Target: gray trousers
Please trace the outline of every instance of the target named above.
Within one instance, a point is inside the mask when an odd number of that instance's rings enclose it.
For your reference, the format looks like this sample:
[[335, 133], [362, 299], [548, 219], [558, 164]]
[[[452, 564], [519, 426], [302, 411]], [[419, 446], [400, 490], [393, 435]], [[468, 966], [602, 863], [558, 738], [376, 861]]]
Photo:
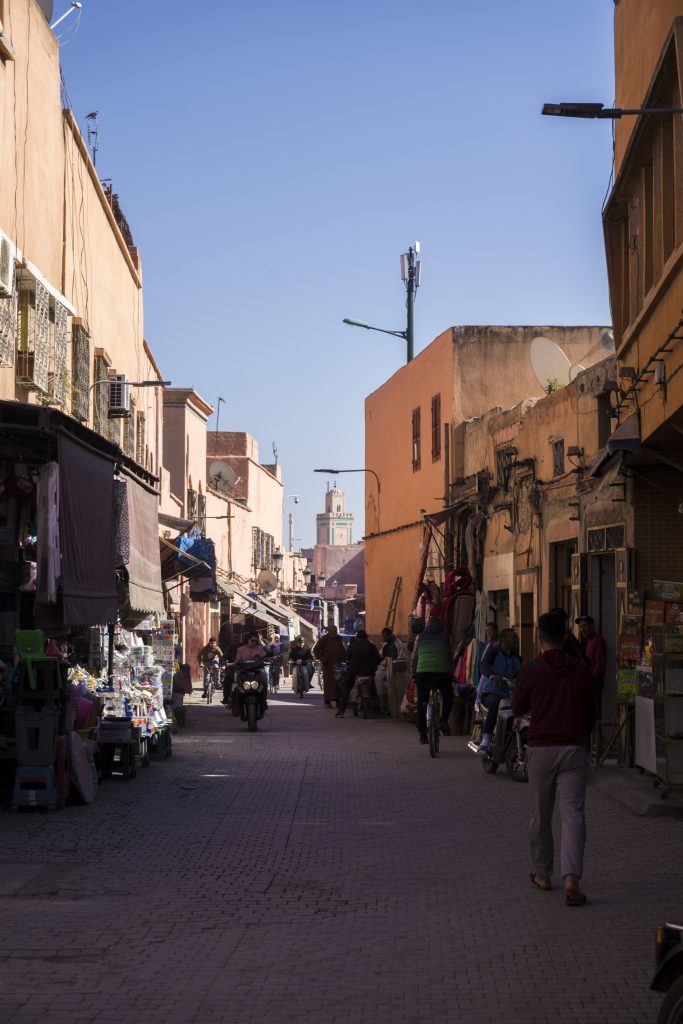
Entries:
[[530, 747], [527, 752], [527, 766], [532, 802], [532, 817], [529, 827], [531, 858], [535, 871], [540, 878], [550, 879], [553, 872], [554, 848], [552, 820], [557, 796], [561, 823], [561, 840], [560, 863], [562, 877], [578, 882], [582, 875], [584, 850], [586, 841], [585, 800], [590, 752], [583, 746], [550, 746], [546, 747]]

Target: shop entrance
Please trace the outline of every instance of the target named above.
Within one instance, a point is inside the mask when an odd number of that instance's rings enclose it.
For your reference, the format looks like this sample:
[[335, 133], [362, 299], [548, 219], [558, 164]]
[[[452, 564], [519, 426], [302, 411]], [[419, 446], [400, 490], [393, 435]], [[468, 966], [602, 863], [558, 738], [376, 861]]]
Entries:
[[589, 612], [595, 621], [595, 627], [605, 640], [607, 648], [605, 683], [602, 700], [602, 718], [607, 721], [614, 721], [616, 712], [616, 662], [617, 610], [615, 556], [613, 552], [601, 554], [592, 554], [589, 558]]

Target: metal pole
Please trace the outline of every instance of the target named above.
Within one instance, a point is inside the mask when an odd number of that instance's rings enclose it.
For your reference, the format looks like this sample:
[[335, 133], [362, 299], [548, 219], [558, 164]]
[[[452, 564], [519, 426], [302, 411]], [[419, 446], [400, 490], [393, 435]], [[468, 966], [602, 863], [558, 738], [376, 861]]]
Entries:
[[408, 279], [406, 283], [407, 295], [407, 322], [406, 331], [407, 353], [407, 362], [412, 361], [414, 349], [413, 341], [414, 335], [414, 305], [415, 283], [415, 251], [411, 245], [408, 252]]
[[292, 553], [293, 551], [293, 514], [291, 511], [288, 515], [288, 536], [289, 552]]
[[108, 628], [108, 682], [110, 686], [113, 686], [114, 680], [114, 669], [113, 671], [114, 661], [115, 631], [116, 625], [115, 623], [109, 623]]

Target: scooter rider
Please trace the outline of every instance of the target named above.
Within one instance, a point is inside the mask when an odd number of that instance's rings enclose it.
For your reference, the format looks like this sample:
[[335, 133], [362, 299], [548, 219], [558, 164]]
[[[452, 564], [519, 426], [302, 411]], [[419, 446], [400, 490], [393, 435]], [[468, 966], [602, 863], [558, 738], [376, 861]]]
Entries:
[[373, 643], [369, 639], [366, 630], [359, 630], [349, 646], [348, 653], [349, 658], [347, 672], [343, 683], [335, 718], [343, 718], [351, 691], [356, 677], [367, 677], [372, 679], [381, 659], [379, 652]]
[[501, 700], [510, 696], [509, 684], [516, 681], [521, 665], [521, 660], [517, 652], [517, 637], [514, 629], [501, 630], [499, 642], [491, 645], [482, 661], [480, 681], [480, 701], [487, 709], [487, 714], [483, 729], [482, 740], [477, 751], [481, 756], [485, 756], [491, 741]]
[[297, 679], [292, 681], [292, 686], [295, 690], [298, 683], [298, 673], [303, 670], [305, 671], [305, 690], [312, 689], [311, 678], [311, 674], [308, 666], [312, 659], [312, 653], [310, 648], [306, 645], [302, 636], [297, 636], [291, 645], [289, 654], [290, 666], [290, 673], [293, 677], [292, 667], [296, 666], [297, 672]]
[[[246, 643], [237, 649], [235, 660], [237, 670], [241, 664], [250, 661], [258, 661], [263, 664], [270, 654], [260, 642], [259, 634], [254, 631], [246, 635]], [[266, 694], [267, 688], [267, 674], [264, 667], [259, 668], [259, 677], [263, 688], [262, 693], [262, 709], [264, 712], [267, 708]]]

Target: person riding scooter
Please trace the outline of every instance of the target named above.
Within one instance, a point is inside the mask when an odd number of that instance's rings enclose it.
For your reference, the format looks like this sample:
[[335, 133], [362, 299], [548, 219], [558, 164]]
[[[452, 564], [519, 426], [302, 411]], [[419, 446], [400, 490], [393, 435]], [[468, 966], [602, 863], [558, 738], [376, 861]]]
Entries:
[[312, 672], [310, 666], [312, 659], [312, 653], [310, 648], [306, 645], [302, 636], [297, 636], [291, 645], [289, 655], [290, 669], [290, 673], [292, 677], [292, 688], [294, 692], [299, 692], [299, 674], [302, 673], [304, 693], [312, 688], [311, 679]]
[[482, 740], [477, 751], [481, 756], [485, 756], [491, 741], [501, 700], [510, 696], [510, 685], [516, 681], [521, 665], [521, 660], [517, 652], [517, 637], [514, 629], [501, 630], [499, 642], [491, 645], [482, 661], [479, 688], [480, 701], [487, 709], [487, 714], [483, 729]]
[[262, 706], [262, 713], [267, 709], [267, 703], [266, 699], [267, 687], [267, 674], [265, 668], [265, 661], [270, 656], [268, 651], [260, 642], [258, 633], [254, 631], [246, 635], [246, 643], [237, 649], [235, 658], [236, 676], [238, 676], [240, 665], [248, 662], [258, 661], [260, 664], [259, 674], [263, 689]]

